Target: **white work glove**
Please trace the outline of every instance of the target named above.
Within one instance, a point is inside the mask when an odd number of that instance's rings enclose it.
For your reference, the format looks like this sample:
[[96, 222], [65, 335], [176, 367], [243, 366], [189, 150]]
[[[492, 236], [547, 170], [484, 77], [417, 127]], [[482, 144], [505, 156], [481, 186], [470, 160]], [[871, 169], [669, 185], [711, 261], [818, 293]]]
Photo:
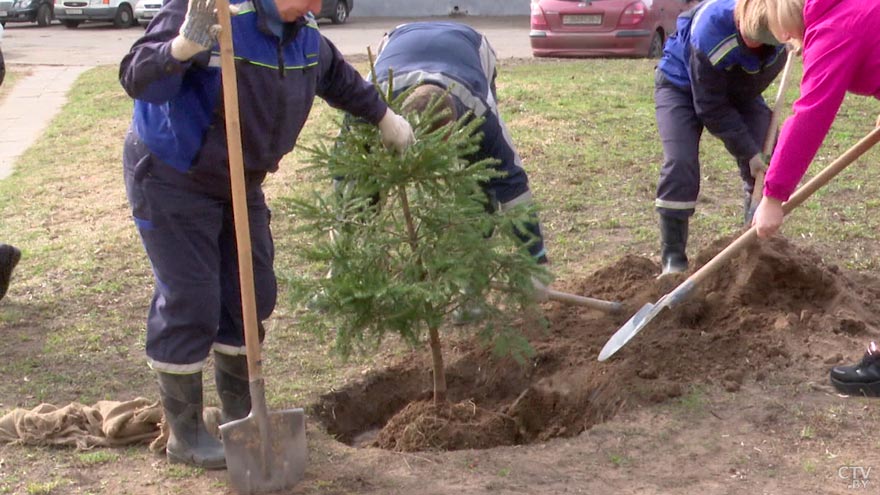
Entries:
[[415, 141], [412, 127], [406, 119], [394, 112], [389, 108], [378, 124], [381, 134], [381, 138], [384, 145], [389, 148], [393, 148], [400, 152], [402, 152]]
[[220, 29], [216, 15], [215, 0], [190, 0], [185, 20], [179, 31], [179, 35], [171, 43], [171, 56], [180, 61], [187, 61], [199, 53], [211, 49], [215, 42]]
[[759, 172], [763, 173], [767, 171], [767, 166], [764, 160], [762, 153], [758, 153], [749, 160], [749, 164], [750, 172], [752, 177], [756, 177]]

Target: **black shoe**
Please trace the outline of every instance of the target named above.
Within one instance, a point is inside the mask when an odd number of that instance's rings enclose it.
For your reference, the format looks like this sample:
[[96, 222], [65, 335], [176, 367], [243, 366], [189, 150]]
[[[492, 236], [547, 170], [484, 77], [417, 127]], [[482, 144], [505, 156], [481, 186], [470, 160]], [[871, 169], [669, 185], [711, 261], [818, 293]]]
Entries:
[[222, 469], [226, 467], [225, 453], [222, 443], [207, 431], [203, 419], [202, 372], [187, 374], [173, 374], [158, 372], [157, 374], [163, 408], [170, 433], [166, 448], [167, 457], [170, 462], [187, 464], [207, 469]]
[[12, 273], [19, 261], [21, 256], [20, 250], [8, 244], [0, 244], [0, 299], [1, 301], [7, 292], [11, 278]]
[[686, 255], [686, 248], [688, 237], [688, 218], [678, 218], [665, 215], [660, 215], [661, 251], [661, 276], [674, 273], [679, 273], [687, 271], [688, 267], [688, 259]]
[[860, 363], [847, 366], [836, 366], [830, 370], [830, 379], [835, 388], [842, 393], [849, 395], [861, 395], [869, 397], [880, 397], [880, 349], [875, 342], [871, 342], [865, 354]]
[[249, 379], [246, 355], [229, 355], [214, 351], [215, 379], [222, 406], [222, 424], [247, 417], [251, 410], [251, 403], [249, 387]]

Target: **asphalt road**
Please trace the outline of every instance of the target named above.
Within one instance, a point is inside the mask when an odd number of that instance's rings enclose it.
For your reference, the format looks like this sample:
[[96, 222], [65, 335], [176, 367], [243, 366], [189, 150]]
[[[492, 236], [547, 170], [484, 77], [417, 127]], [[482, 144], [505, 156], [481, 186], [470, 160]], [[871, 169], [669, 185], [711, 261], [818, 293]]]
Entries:
[[[143, 32], [143, 28], [115, 29], [110, 24], [86, 23], [75, 29], [68, 29], [57, 23], [43, 29], [33, 24], [22, 24], [10, 23], [6, 25], [2, 46], [7, 64], [84, 66], [111, 65], [117, 64], [133, 43]], [[371, 46], [374, 51], [383, 34], [395, 26], [416, 19], [396, 18], [356, 18], [356, 11], [349, 23], [340, 26], [322, 22], [321, 27], [323, 34], [336, 44], [344, 55], [365, 55], [367, 46]], [[528, 17], [500, 17], [494, 18], [472, 17], [461, 17], [453, 20], [471, 25], [488, 37], [500, 58], [520, 58], [531, 57], [528, 34], [529, 22]], [[444, 17], [433, 20], [451, 20]]]

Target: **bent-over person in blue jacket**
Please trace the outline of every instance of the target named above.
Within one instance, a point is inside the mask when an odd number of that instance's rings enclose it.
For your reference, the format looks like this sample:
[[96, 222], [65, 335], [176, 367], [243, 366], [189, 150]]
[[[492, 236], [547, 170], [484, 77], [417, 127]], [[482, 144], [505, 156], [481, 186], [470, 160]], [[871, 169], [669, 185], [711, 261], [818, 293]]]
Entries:
[[[485, 120], [477, 131], [483, 135], [478, 152], [468, 159], [473, 162], [492, 157], [500, 162], [494, 167], [505, 174], [489, 181], [483, 188], [489, 199], [490, 209], [496, 210], [531, 203], [532, 197], [526, 172], [498, 110], [495, 86], [496, 70], [496, 56], [487, 39], [469, 26], [451, 22], [415, 22], [399, 26], [385, 36], [379, 48], [379, 53], [375, 63], [375, 78], [380, 88], [387, 89], [390, 68], [395, 96], [415, 86], [420, 86], [404, 103], [407, 108], [424, 110], [431, 99], [448, 94], [448, 104], [452, 119], [457, 119], [469, 112]], [[540, 263], [547, 263], [547, 257], [539, 223], [536, 217], [518, 236], [526, 244], [531, 255]]]

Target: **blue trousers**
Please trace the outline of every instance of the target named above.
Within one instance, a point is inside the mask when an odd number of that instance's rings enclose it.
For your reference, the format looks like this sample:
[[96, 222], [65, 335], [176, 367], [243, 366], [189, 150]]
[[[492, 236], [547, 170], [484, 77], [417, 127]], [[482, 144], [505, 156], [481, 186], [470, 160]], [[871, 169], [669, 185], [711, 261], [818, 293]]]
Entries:
[[[183, 373], [200, 371], [212, 347], [226, 354], [245, 354], [236, 243], [229, 184], [195, 184], [186, 176], [157, 161], [132, 131], [126, 137], [123, 157], [125, 184], [132, 213], [155, 277], [155, 287], [147, 322], [146, 352], [152, 368], [159, 371]], [[276, 303], [277, 285], [273, 268], [274, 248], [270, 228], [270, 214], [261, 187], [263, 176], [248, 179], [247, 195], [258, 319], [262, 321], [270, 316]]]
[[[658, 70], [655, 88], [655, 115], [664, 153], [664, 162], [661, 168], [657, 189], [655, 207], [660, 214], [680, 218], [687, 218], [693, 215], [700, 189], [699, 145], [704, 126], [694, 109], [692, 92], [679, 88], [666, 81]], [[771, 112], [761, 97], [737, 107], [755, 142], [763, 145], [770, 122]], [[750, 195], [754, 187], [754, 179], [751, 175], [747, 159], [737, 161], [745, 195]]]

